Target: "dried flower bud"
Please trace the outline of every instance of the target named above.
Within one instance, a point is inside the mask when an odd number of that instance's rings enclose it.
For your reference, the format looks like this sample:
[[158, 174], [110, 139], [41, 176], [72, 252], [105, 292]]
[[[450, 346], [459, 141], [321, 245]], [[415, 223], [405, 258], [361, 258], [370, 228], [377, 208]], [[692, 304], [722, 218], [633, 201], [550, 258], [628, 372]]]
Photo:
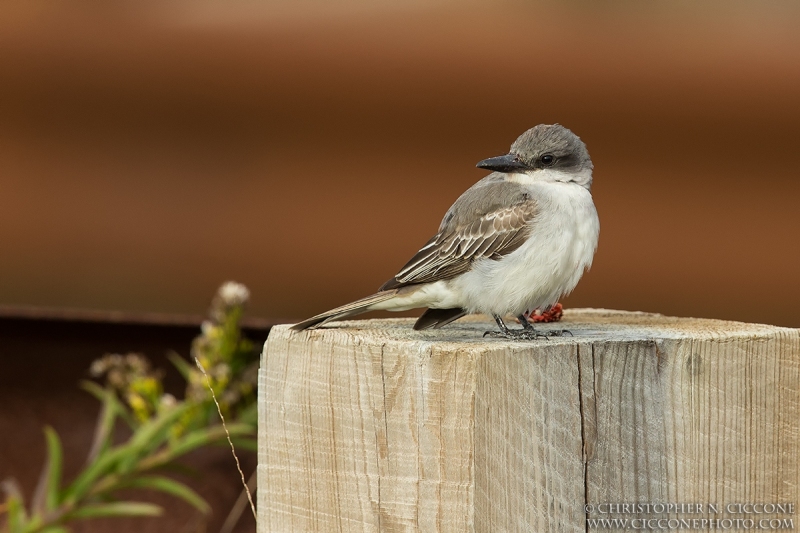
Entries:
[[224, 323], [228, 314], [234, 309], [243, 307], [249, 298], [249, 290], [242, 284], [230, 281], [223, 284], [218, 290], [212, 302], [210, 312], [210, 316], [213, 323], [218, 324]]
[[226, 306], [239, 306], [243, 305], [248, 301], [250, 294], [246, 286], [236, 282], [230, 281], [223, 284], [218, 291], [218, 295]]
[[160, 408], [164, 409], [168, 409], [174, 407], [177, 403], [176, 398], [172, 394], [166, 393], [161, 396], [160, 401]]

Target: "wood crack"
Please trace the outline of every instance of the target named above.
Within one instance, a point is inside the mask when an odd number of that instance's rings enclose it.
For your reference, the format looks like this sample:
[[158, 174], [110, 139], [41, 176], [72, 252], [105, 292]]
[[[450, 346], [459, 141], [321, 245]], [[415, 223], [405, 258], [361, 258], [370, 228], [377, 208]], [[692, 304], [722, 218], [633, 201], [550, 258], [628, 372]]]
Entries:
[[580, 346], [576, 351], [576, 359], [578, 374], [578, 394], [580, 415], [581, 437], [581, 450], [583, 461], [584, 502], [585, 522], [584, 526], [587, 533], [588, 533], [588, 522], [589, 514], [587, 509], [588, 499], [588, 464], [586, 450], [585, 420], [582, 376], [581, 353]]

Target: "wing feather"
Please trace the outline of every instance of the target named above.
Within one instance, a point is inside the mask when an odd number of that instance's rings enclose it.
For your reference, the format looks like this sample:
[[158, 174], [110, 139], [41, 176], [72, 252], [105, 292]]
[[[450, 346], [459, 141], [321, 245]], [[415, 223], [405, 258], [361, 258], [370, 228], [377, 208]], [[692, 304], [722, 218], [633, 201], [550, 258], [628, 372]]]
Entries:
[[412, 284], [432, 282], [451, 278], [468, 270], [474, 260], [487, 257], [497, 260], [519, 248], [529, 234], [531, 222], [536, 214], [536, 204], [525, 194], [517, 203], [503, 207], [497, 207], [459, 225], [443, 225], [439, 233], [435, 236], [392, 278], [380, 290], [385, 290]]

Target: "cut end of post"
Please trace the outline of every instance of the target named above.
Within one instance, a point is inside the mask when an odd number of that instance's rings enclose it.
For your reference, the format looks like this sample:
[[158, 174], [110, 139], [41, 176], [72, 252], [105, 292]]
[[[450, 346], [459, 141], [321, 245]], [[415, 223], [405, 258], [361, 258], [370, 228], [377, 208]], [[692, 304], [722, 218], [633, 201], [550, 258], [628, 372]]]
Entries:
[[409, 530], [441, 531], [586, 530], [587, 519], [608, 518], [586, 511], [599, 503], [640, 501], [645, 494], [659, 501], [717, 502], [720, 494], [732, 501], [750, 501], [755, 493], [765, 502], [800, 501], [800, 436], [795, 428], [800, 415], [800, 329], [619, 311], [572, 309], [557, 323], [535, 325], [538, 330], [568, 329], [573, 335], [525, 341], [485, 338], [482, 333], [497, 327], [487, 317], [467, 317], [439, 330], [414, 331], [411, 319], [370, 320], [335, 323], [318, 330], [295, 332], [282, 325], [273, 329], [263, 351], [259, 383], [258, 531], [330, 531], [347, 521], [350, 531]]

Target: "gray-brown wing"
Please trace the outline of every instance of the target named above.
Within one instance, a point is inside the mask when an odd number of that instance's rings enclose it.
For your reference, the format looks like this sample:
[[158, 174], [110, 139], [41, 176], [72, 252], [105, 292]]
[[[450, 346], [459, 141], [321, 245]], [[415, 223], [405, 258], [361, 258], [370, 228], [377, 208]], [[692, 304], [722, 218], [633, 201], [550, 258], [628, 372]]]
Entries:
[[519, 194], [515, 202], [505, 207], [493, 205], [494, 209], [482, 214], [478, 212], [470, 221], [460, 217], [462, 223], [458, 225], [447, 223], [447, 215], [439, 233], [434, 237], [400, 270], [397, 275], [382, 286], [381, 291], [406, 285], [430, 282], [449, 279], [468, 270], [475, 259], [484, 258], [499, 259], [519, 248], [529, 235], [531, 222], [536, 214], [536, 203], [525, 194]]

